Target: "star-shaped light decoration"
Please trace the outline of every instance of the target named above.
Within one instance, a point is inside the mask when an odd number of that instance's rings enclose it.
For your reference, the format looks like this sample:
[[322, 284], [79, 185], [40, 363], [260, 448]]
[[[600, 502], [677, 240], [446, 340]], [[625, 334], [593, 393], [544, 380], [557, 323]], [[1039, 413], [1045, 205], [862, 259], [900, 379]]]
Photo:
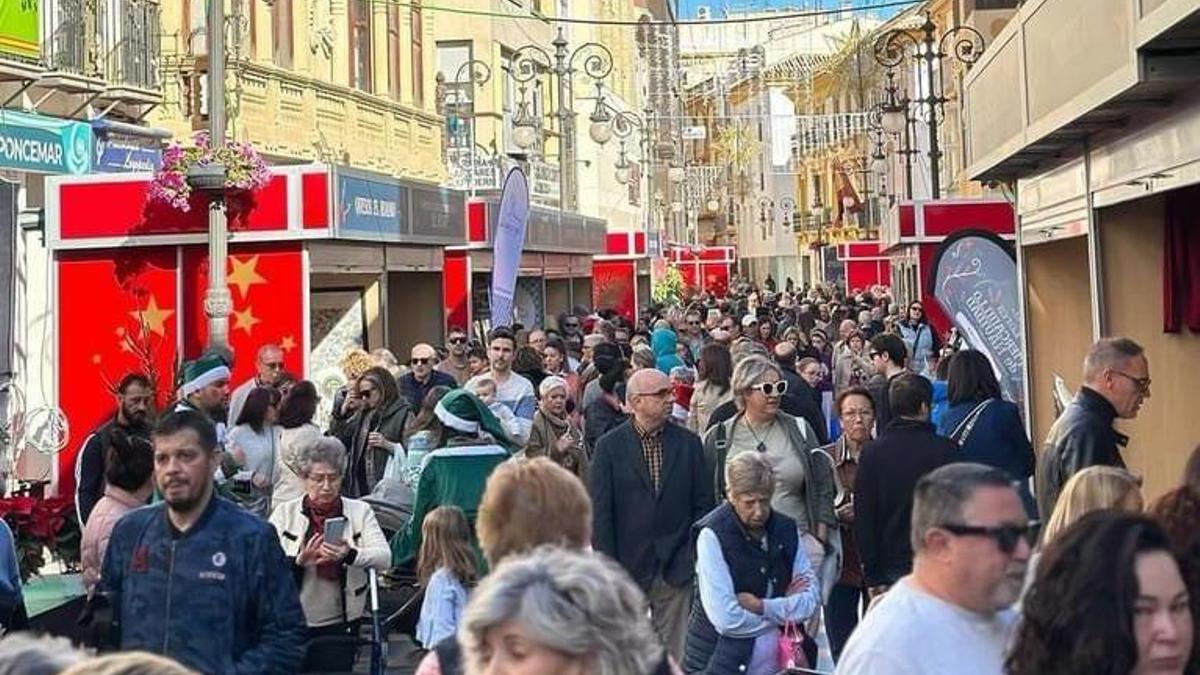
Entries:
[[242, 300], [246, 299], [250, 287], [256, 284], [268, 282], [256, 270], [259, 259], [259, 255], [255, 255], [246, 260], [241, 260], [231, 255], [229, 259], [232, 268], [226, 280], [230, 286], [236, 287]]
[[247, 335], [251, 335], [253, 326], [261, 322], [259, 319], [252, 314], [252, 308], [248, 307], [244, 310], [240, 311], [233, 311], [233, 315], [235, 323], [233, 329], [236, 330], [240, 329], [245, 331]]
[[280, 343], [280, 348], [286, 353], [296, 348], [297, 345], [294, 337], [290, 335], [283, 337]]
[[155, 296], [151, 295], [145, 308], [140, 310], [136, 310], [129, 313], [140, 325], [144, 324], [151, 332], [161, 337], [165, 337], [166, 327], [166, 322], [175, 312], [174, 310], [162, 309], [158, 306]]

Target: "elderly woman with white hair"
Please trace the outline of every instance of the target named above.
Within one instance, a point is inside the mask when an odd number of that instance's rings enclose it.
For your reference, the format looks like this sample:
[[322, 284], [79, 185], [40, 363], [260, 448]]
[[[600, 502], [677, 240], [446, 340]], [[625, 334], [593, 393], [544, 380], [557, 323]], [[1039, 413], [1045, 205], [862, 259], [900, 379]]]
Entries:
[[675, 671], [651, 627], [643, 594], [617, 565], [599, 554], [555, 548], [536, 548], [532, 553], [507, 559], [476, 588], [460, 625], [458, 638], [463, 648], [468, 675], [500, 674], [517, 675], [667, 675]]
[[794, 666], [812, 666], [813, 653], [804, 653], [806, 661], [801, 662], [790, 652], [781, 660], [778, 646], [785, 626], [799, 626], [816, 613], [822, 602], [813, 567], [800, 542], [795, 521], [770, 507], [776, 486], [772, 463], [761, 453], [743, 453], [731, 458], [725, 467], [726, 500], [695, 524], [697, 553], [696, 568], [699, 603], [693, 603], [688, 628], [684, 667], [688, 673], [745, 673], [749, 675], [767, 675]]
[[[357, 627], [365, 613], [368, 584], [368, 568], [384, 571], [390, 566], [391, 551], [371, 507], [363, 501], [340, 496], [347, 463], [346, 453], [341, 442], [330, 436], [300, 450], [297, 463], [305, 491], [302, 497], [278, 504], [271, 515], [271, 522], [278, 532], [285, 555], [291, 560], [311, 639], [319, 637], [357, 635]], [[307, 663], [312, 669], [342, 671], [353, 667], [354, 650], [348, 649], [328, 654], [329, 660]]]
[[[812, 453], [821, 446], [817, 433], [805, 419], [791, 416], [780, 409], [780, 402], [787, 388], [778, 365], [764, 356], [752, 355], [738, 362], [734, 369], [731, 382], [738, 411], [733, 417], [713, 426], [705, 436], [705, 455], [715, 481], [718, 499], [725, 492], [724, 471], [727, 460], [747, 451], [762, 455], [772, 464], [775, 480], [771, 508], [795, 521], [801, 534], [801, 543], [816, 567], [820, 567], [826, 553], [838, 547], [830, 538], [836, 534], [838, 522], [833, 508], [837, 490], [832, 470], [826, 462], [816, 461]], [[837, 572], [838, 560], [831, 558], [834, 569], [822, 570], [822, 576]]]
[[573, 473], [586, 483], [587, 479], [588, 460], [583, 445], [583, 433], [567, 414], [567, 403], [569, 386], [565, 379], [557, 376], [551, 376], [544, 379], [539, 386], [539, 405], [534, 417], [529, 440], [524, 451], [526, 457], [546, 456]]

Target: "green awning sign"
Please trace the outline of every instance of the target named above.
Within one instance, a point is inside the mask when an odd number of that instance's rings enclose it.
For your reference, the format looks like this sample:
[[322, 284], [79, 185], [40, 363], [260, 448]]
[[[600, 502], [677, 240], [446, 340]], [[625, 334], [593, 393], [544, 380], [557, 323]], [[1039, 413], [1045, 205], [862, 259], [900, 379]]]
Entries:
[[9, 55], [29, 59], [37, 59], [40, 53], [39, 44], [39, 23], [38, 0], [0, 0], [0, 56]]

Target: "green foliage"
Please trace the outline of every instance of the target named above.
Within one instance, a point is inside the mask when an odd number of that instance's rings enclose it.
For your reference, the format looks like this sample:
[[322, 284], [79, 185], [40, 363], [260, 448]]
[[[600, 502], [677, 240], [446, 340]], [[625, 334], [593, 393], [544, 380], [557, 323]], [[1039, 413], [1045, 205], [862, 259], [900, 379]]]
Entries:
[[676, 267], [668, 265], [662, 279], [653, 284], [651, 293], [652, 299], [655, 303], [667, 306], [679, 305], [683, 298], [685, 290], [685, 284], [681, 273]]

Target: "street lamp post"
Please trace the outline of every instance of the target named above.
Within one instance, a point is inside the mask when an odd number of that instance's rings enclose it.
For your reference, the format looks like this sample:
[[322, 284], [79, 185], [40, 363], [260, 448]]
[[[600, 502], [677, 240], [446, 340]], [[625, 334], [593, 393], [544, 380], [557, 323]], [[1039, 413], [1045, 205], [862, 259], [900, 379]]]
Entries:
[[[219, 189], [208, 190], [209, 199], [208, 222], [208, 253], [209, 263], [208, 284], [203, 305], [207, 320], [207, 346], [209, 351], [229, 355], [228, 336], [228, 319], [232, 305], [230, 293], [226, 283], [227, 227], [224, 193], [225, 167], [210, 164], [214, 187], [219, 172]], [[207, 21], [208, 75], [208, 110], [210, 133], [210, 146], [214, 148], [222, 147], [225, 143], [226, 118], [225, 107], [225, 19], [223, 2], [209, 2]]]
[[795, 218], [795, 214], [797, 206], [795, 199], [789, 196], [785, 196], [779, 199], [779, 208], [781, 216], [781, 224], [790, 229], [794, 229]]
[[[476, 126], [475, 89], [484, 85], [491, 79], [491, 69], [484, 61], [473, 59], [460, 64], [453, 81], [453, 102], [447, 101], [444, 113], [448, 114], [452, 108], [458, 120], [462, 121], [465, 104], [470, 103], [470, 120], [467, 127], [469, 156], [469, 189], [471, 198], [476, 197]], [[463, 80], [465, 75], [469, 75], [468, 79]], [[469, 93], [463, 94], [464, 88]]]
[[[576, 162], [573, 78], [576, 72], [582, 72], [591, 79], [600, 93], [604, 81], [613, 69], [612, 51], [597, 42], [588, 42], [571, 50], [561, 26], [551, 44], [554, 48], [553, 55], [538, 45], [527, 44], [513, 52], [511, 75], [519, 84], [519, 102], [513, 118], [514, 141], [523, 151], [532, 148], [536, 143], [541, 123], [533, 114], [526, 96], [530, 83], [537, 88], [542, 72], [552, 73], [555, 78], [557, 107], [552, 116], [558, 121], [561, 136], [559, 154], [560, 173], [559, 184], [559, 205], [562, 210], [574, 210], [576, 197]], [[592, 122], [603, 121], [597, 119], [593, 113]]]
[[970, 26], [956, 26], [937, 36], [937, 27], [927, 12], [925, 21], [920, 28], [921, 36], [920, 41], [906, 29], [893, 29], [881, 35], [874, 45], [875, 60], [888, 69], [899, 67], [910, 54], [926, 81], [926, 92], [917, 98], [902, 97], [897, 99], [891, 71], [888, 75], [888, 91], [883, 110], [883, 126], [888, 133], [897, 134], [903, 130], [907, 134], [909, 103], [925, 107], [928, 127], [931, 182], [931, 194], [934, 199], [940, 199], [940, 161], [942, 154], [938, 135], [939, 115], [944, 113], [945, 103], [949, 100], [945, 95], [940, 73], [942, 60], [951, 58], [969, 67], [979, 59], [983, 51], [985, 41], [982, 35]]

